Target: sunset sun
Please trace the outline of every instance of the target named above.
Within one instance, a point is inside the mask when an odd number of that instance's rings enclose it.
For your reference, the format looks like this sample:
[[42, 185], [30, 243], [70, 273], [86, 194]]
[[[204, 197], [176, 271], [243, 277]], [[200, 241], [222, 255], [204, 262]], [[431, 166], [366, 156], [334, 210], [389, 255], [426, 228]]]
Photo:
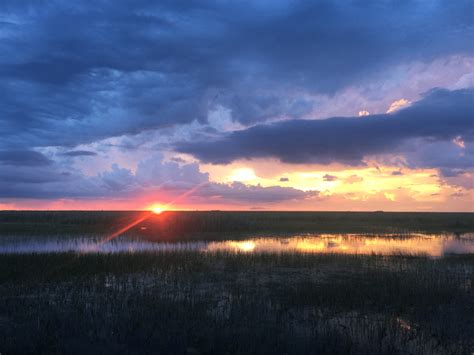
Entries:
[[150, 207], [150, 211], [155, 214], [161, 214], [164, 210], [163, 206], [159, 205], [154, 205]]

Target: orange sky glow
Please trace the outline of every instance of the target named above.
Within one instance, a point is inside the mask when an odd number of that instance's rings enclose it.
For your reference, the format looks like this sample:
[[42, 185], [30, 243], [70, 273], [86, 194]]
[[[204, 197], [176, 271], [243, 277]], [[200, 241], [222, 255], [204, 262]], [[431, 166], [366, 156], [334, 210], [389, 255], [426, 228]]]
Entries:
[[[201, 165], [201, 171], [209, 173], [210, 181], [224, 185], [239, 182], [248, 186], [275, 187], [289, 187], [303, 191], [316, 192], [315, 194], [303, 199], [258, 203], [228, 201], [222, 196], [217, 195], [204, 198], [199, 196], [198, 191], [206, 184], [197, 184], [177, 194], [172, 194], [158, 190], [127, 198], [79, 199], [64, 199], [46, 200], [24, 199], [12, 202], [0, 203], [0, 209], [91, 210], [149, 210], [153, 211], [176, 210], [266, 210], [363, 211], [383, 210], [390, 211], [473, 211], [474, 192], [458, 185], [456, 179], [451, 181], [441, 178], [435, 169], [412, 169], [378, 165], [374, 162], [369, 162], [363, 167], [350, 167], [342, 165], [321, 166], [315, 165], [305, 165], [297, 166], [266, 159], [255, 161], [240, 161], [227, 165]], [[468, 174], [464, 179], [472, 179]]]

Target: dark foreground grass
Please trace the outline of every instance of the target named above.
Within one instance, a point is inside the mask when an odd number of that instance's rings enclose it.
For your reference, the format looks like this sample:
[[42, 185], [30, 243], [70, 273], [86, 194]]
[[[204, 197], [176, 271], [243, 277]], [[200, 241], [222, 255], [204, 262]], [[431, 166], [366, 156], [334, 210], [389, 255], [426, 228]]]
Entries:
[[129, 230], [128, 234], [141, 234], [148, 238], [163, 240], [170, 239], [214, 239], [244, 236], [257, 233], [288, 234], [309, 232], [316, 233], [403, 233], [416, 232], [439, 233], [443, 232], [458, 233], [474, 231], [474, 213], [408, 213], [380, 212], [230, 212], [216, 211], [194, 212], [166, 212], [156, 216], [149, 212], [125, 211], [118, 212], [78, 211], [0, 211], [0, 236], [9, 235], [62, 236], [84, 234], [108, 234], [114, 232], [136, 220], [147, 213], [150, 218]]
[[92, 254], [0, 255], [0, 350], [1, 354], [28, 353], [90, 353], [174, 353], [243, 353], [293, 354], [302, 353], [355, 354], [471, 354], [474, 349], [474, 300], [473, 287], [474, 257], [470, 255], [452, 256], [436, 259], [419, 256], [400, 256], [310, 254], [252, 255], [243, 254], [174, 252], [176, 253], [157, 253], [98, 255]]

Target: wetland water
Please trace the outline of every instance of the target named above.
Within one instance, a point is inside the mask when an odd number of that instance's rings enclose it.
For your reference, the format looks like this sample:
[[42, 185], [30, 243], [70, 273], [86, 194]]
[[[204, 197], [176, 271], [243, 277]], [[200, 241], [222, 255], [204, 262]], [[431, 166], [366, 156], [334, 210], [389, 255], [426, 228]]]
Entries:
[[186, 251], [209, 252], [252, 253], [314, 253], [379, 254], [387, 255], [396, 254], [421, 254], [433, 257], [440, 257], [450, 254], [474, 254], [474, 232], [464, 234], [408, 234], [404, 235], [386, 234], [319, 234], [297, 235], [286, 237], [250, 237], [242, 240], [161, 242], [125, 237], [119, 237], [107, 242], [100, 238], [96, 237], [65, 238], [3, 237], [0, 241], [0, 254], [49, 253], [74, 252], [81, 253], [105, 253]]

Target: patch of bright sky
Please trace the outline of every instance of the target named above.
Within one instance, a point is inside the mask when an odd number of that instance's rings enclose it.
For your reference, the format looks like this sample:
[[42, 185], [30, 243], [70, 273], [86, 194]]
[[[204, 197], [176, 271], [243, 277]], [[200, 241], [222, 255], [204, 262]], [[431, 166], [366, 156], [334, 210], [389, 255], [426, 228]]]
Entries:
[[[322, 195], [343, 194], [355, 194], [360, 197], [364, 195], [389, 191], [391, 201], [396, 199], [397, 191], [401, 189], [408, 190], [410, 194], [420, 199], [433, 199], [433, 195], [440, 193], [442, 187], [438, 178], [436, 169], [402, 169], [404, 173], [398, 173], [401, 168], [394, 166], [370, 166], [358, 168], [348, 168], [342, 169], [335, 165], [332, 170], [326, 166], [314, 166], [311, 171], [309, 166], [305, 166], [301, 172], [296, 165], [281, 164], [277, 174], [271, 175], [265, 173], [265, 168], [263, 176], [259, 175], [258, 169], [250, 167], [244, 162], [238, 162], [225, 167], [210, 165], [202, 166], [202, 171], [209, 173], [212, 181], [223, 183], [228, 183], [234, 181], [255, 185], [259, 184], [265, 187], [277, 185], [307, 191], [320, 191]], [[338, 177], [332, 181], [328, 181], [324, 178], [325, 174]], [[250, 163], [254, 166], [259, 165], [262, 161]], [[280, 177], [285, 177], [289, 181], [281, 181]], [[274, 162], [274, 167], [279, 164]]]

